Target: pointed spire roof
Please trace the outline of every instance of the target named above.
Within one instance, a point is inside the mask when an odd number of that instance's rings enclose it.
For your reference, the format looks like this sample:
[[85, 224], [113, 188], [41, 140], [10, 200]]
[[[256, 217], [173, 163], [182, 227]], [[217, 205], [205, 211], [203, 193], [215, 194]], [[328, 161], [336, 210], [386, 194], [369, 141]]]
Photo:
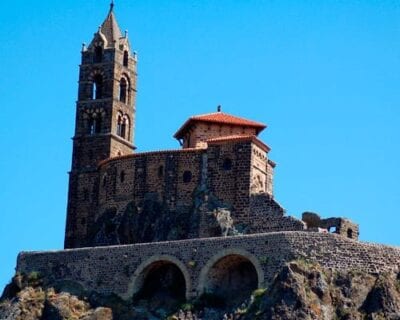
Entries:
[[108, 14], [101, 26], [99, 32], [101, 32], [104, 36], [107, 42], [106, 46], [109, 47], [114, 47], [114, 45], [122, 36], [121, 32], [116, 19], [115, 16], [113, 8], [114, 8], [114, 5], [113, 0], [110, 5], [110, 9]]

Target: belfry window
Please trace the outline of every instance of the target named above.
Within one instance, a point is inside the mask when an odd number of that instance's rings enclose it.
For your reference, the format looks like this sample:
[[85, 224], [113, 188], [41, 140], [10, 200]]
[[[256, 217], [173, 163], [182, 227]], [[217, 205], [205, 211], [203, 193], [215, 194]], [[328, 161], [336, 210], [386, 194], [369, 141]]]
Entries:
[[102, 62], [103, 56], [103, 48], [100, 46], [96, 46], [94, 52], [94, 63], [98, 63]]
[[87, 121], [87, 134], [91, 135], [101, 133], [102, 129], [102, 120], [100, 115], [93, 115], [95, 116], [91, 116]]
[[128, 51], [125, 50], [124, 52], [123, 61], [123, 66], [128, 67], [129, 58], [129, 54]]
[[91, 118], [88, 121], [87, 133], [90, 135], [93, 135], [95, 132], [95, 119]]
[[102, 76], [98, 74], [98, 75], [95, 76], [93, 80], [92, 93], [92, 99], [101, 99], [103, 94], [103, 80]]
[[123, 121], [122, 114], [118, 114], [117, 121], [117, 128], [116, 132], [118, 136], [122, 136], [122, 125]]
[[121, 78], [120, 82], [119, 99], [121, 102], [126, 103], [127, 97], [127, 82], [125, 78]]
[[100, 114], [99, 116], [94, 119], [94, 133], [101, 133], [102, 121]]
[[126, 136], [128, 132], [129, 125], [129, 121], [126, 115], [125, 115], [123, 119], [122, 125], [121, 128], [121, 138], [122, 136], [125, 140], [126, 138]]
[[129, 140], [130, 132], [130, 120], [128, 116], [126, 115], [122, 115], [122, 113], [119, 113], [117, 119], [117, 135], [125, 139]]

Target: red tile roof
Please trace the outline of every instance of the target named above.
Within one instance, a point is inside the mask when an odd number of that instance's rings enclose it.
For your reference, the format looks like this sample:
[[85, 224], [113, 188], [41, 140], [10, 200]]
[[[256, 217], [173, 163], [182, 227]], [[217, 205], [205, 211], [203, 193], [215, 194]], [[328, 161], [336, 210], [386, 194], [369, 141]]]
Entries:
[[220, 142], [230, 142], [247, 141], [251, 141], [266, 152], [268, 152], [271, 150], [269, 146], [264, 143], [260, 140], [254, 135], [229, 135], [231, 136], [226, 136], [208, 139], [207, 142], [209, 144], [217, 144]]
[[174, 137], [178, 139], [183, 138], [184, 134], [189, 130], [193, 123], [200, 122], [215, 123], [232, 125], [234, 126], [251, 127], [256, 129], [257, 134], [267, 127], [266, 125], [261, 123], [246, 119], [234, 116], [226, 113], [220, 112], [216, 112], [214, 113], [204, 114], [190, 117], [183, 125], [175, 134]]

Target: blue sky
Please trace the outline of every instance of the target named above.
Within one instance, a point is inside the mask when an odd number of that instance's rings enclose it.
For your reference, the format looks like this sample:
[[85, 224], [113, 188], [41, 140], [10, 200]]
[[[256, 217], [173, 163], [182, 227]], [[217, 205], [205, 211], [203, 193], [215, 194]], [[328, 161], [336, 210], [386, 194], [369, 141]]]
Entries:
[[[268, 127], [260, 137], [272, 148], [270, 157], [278, 163], [275, 176], [275, 197], [291, 215], [298, 217], [306, 210], [317, 212], [324, 216], [345, 216], [359, 223], [362, 240], [399, 246], [400, 158], [399, 144], [400, 130], [400, 7], [399, 1], [338, 1], [187, 0], [141, 1], [117, 0], [115, 10], [121, 29], [128, 29], [131, 43], [139, 57], [136, 141], [139, 151], [179, 147], [171, 136], [190, 115], [215, 111], [218, 104], [222, 104], [223, 111], [266, 123]], [[3, 2], [0, 14], [1, 61], [0, 74], [1, 110], [0, 143], [0, 287], [4, 286], [13, 275], [17, 254], [23, 250], [45, 250], [63, 248], [67, 187], [71, 156], [71, 138], [73, 134], [81, 42], [88, 43], [107, 14], [109, 2], [105, 0], [35, 1], [16, 0]]]

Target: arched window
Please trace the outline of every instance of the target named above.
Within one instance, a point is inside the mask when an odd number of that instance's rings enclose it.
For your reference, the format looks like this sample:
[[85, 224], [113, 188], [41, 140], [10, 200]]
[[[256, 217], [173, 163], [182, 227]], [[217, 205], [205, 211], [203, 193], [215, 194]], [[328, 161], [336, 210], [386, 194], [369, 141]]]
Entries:
[[191, 171], [185, 171], [183, 174], [183, 181], [184, 183], [188, 183], [191, 182], [192, 178], [192, 174]]
[[117, 127], [116, 134], [121, 137], [125, 139], [129, 140], [130, 134], [130, 120], [128, 116], [126, 115], [121, 115], [123, 114], [119, 112], [117, 118]]
[[128, 67], [129, 58], [129, 54], [128, 51], [125, 50], [124, 52], [123, 61], [123, 66]]
[[120, 181], [122, 184], [125, 180], [125, 173], [126, 172], [122, 171], [120, 173]]
[[95, 132], [95, 119], [91, 117], [88, 121], [87, 133], [90, 135], [93, 135]]
[[87, 126], [86, 130], [87, 134], [91, 135], [101, 133], [102, 129], [102, 120], [101, 115], [97, 114], [98, 115], [94, 114], [87, 119]]
[[223, 165], [223, 169], [226, 171], [228, 171], [232, 169], [232, 160], [229, 158], [225, 158], [227, 159], [224, 159]]
[[103, 79], [101, 75], [99, 74], [98, 74], [94, 77], [93, 81], [92, 94], [92, 99], [101, 99], [103, 94]]
[[94, 133], [101, 133], [102, 127], [101, 129], [102, 125], [102, 120], [101, 115], [97, 115], [97, 116], [94, 120]]
[[350, 227], [347, 231], [347, 236], [348, 238], [353, 239], [353, 231]]
[[117, 128], [116, 133], [118, 136], [122, 136], [122, 129], [123, 117], [121, 113], [119, 113], [117, 117]]
[[164, 173], [164, 168], [161, 164], [161, 166], [159, 166], [158, 171], [158, 177], [161, 178], [163, 177]]
[[122, 121], [121, 130], [121, 137], [125, 139], [127, 130], [127, 120], [125, 116]]
[[125, 129], [125, 133], [124, 138], [129, 141], [130, 141], [130, 133], [131, 135], [130, 128], [130, 119], [126, 114], [124, 117]]
[[100, 46], [96, 46], [94, 52], [94, 61], [95, 63], [99, 63], [102, 62], [103, 54], [103, 48]]
[[121, 102], [126, 103], [127, 93], [127, 82], [125, 78], [121, 78], [120, 82], [119, 99]]

